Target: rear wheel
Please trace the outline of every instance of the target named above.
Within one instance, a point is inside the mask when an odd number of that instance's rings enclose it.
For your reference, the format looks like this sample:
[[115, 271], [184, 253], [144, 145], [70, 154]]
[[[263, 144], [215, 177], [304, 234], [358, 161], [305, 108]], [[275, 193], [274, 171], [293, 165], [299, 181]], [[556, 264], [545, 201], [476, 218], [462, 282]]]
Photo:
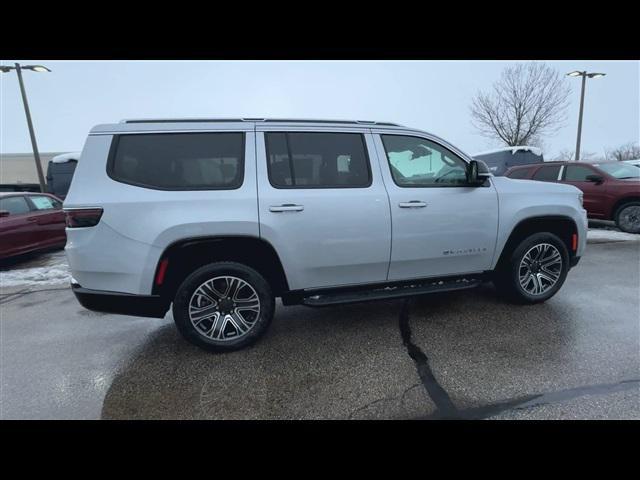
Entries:
[[200, 268], [187, 277], [178, 289], [173, 306], [174, 320], [179, 331], [189, 342], [209, 351], [230, 351], [243, 348], [253, 343], [265, 332], [273, 317], [275, 301], [268, 283], [258, 272], [251, 268], [235, 262], [217, 262]]
[[617, 227], [624, 232], [631, 233], [640, 233], [640, 202], [630, 202], [623, 205], [617, 210], [615, 220]]
[[534, 234], [524, 239], [501, 263], [494, 275], [494, 283], [501, 292], [514, 301], [521, 303], [537, 303], [545, 301], [555, 295], [565, 281], [569, 267], [569, 254], [563, 241], [555, 235], [548, 232]]

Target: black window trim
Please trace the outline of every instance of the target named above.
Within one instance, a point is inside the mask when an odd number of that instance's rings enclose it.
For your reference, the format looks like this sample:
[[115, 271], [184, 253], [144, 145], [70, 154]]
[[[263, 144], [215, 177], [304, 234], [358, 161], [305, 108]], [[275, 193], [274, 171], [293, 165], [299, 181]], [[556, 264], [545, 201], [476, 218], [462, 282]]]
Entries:
[[[267, 175], [270, 185], [276, 189], [297, 189], [299, 190], [316, 189], [370, 188], [373, 183], [373, 178], [368, 149], [364, 132], [322, 131], [296, 130], [292, 131], [286, 130], [270, 130], [263, 132], [263, 136], [266, 156], [267, 171]], [[298, 134], [340, 134], [359, 135], [362, 142], [365, 158], [365, 163], [369, 180], [367, 184], [359, 185], [337, 185], [333, 186], [319, 185], [308, 185], [300, 186], [295, 184], [293, 161], [290, 147], [289, 138], [289, 133]], [[292, 177], [292, 185], [275, 185], [272, 180], [270, 161], [270, 154], [267, 139], [267, 135], [273, 133], [279, 133], [284, 134], [287, 147], [287, 154], [289, 158], [290, 166]]]
[[[205, 191], [228, 190], [236, 190], [242, 188], [245, 178], [245, 161], [247, 144], [245, 131], [229, 130], [218, 130], [214, 131], [191, 131], [187, 132], [179, 131], [154, 132], [150, 133], [127, 133], [113, 134], [111, 145], [109, 150], [106, 170], [109, 178], [117, 182], [147, 189], [163, 191]], [[136, 135], [146, 136], [159, 135], [186, 134], [191, 134], [195, 135], [204, 134], [215, 134], [220, 133], [224, 134], [233, 133], [242, 135], [242, 143], [241, 156], [239, 160], [240, 176], [237, 184], [221, 187], [204, 186], [200, 187], [163, 187], [125, 180], [116, 176], [113, 171], [118, 144], [121, 136]]]
[[395, 185], [400, 188], [465, 188], [490, 187], [490, 181], [488, 177], [482, 185], [471, 185], [467, 183], [453, 184], [429, 185], [401, 185], [397, 183], [392, 171], [387, 149], [384, 139], [385, 136], [397, 136], [417, 138], [419, 139], [426, 140], [439, 146], [450, 153], [455, 157], [461, 160], [466, 165], [470, 164], [463, 157], [456, 153], [446, 146], [439, 142], [431, 138], [413, 134], [401, 133], [377, 133], [379, 136], [384, 150], [384, 154], [391, 178]]

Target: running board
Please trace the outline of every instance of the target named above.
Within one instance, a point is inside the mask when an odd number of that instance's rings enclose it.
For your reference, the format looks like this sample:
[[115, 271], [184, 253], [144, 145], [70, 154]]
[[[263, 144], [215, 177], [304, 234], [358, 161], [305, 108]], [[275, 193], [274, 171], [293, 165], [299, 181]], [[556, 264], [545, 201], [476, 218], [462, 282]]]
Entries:
[[479, 286], [482, 282], [481, 277], [457, 277], [459, 278], [428, 281], [424, 280], [413, 283], [406, 283], [402, 285], [388, 286], [356, 291], [352, 290], [348, 291], [339, 291], [328, 293], [320, 293], [303, 297], [301, 303], [308, 306], [316, 307], [320, 307], [340, 304], [399, 298], [411, 296], [467, 289]]

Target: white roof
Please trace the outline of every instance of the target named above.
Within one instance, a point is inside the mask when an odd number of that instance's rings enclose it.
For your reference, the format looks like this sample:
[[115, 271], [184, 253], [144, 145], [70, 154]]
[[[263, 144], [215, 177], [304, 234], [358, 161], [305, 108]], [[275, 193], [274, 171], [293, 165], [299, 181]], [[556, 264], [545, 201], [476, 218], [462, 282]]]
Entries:
[[54, 157], [50, 160], [54, 163], [64, 163], [69, 161], [70, 160], [74, 160], [78, 161], [80, 157], [81, 152], [71, 152], [69, 153], [61, 154]]
[[510, 152], [514, 154], [518, 151], [529, 151], [539, 156], [542, 155], [541, 149], [537, 147], [527, 146], [515, 146], [513, 147], [504, 147], [485, 151], [476, 153], [472, 155], [473, 157], [483, 155], [504, 152]]

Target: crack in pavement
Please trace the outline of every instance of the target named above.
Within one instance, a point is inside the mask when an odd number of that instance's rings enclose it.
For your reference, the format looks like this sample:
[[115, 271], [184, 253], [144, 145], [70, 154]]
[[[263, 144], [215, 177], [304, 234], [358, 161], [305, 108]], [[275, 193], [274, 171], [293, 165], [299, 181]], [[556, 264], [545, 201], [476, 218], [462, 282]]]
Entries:
[[409, 321], [409, 306], [410, 300], [406, 299], [403, 303], [400, 313], [399, 324], [401, 336], [408, 353], [416, 365], [418, 374], [427, 392], [436, 406], [436, 412], [445, 416], [455, 414], [457, 409], [446, 390], [440, 385], [432, 371], [426, 354], [416, 345], [412, 342]]
[[411, 339], [412, 332], [409, 323], [409, 309], [410, 299], [405, 299], [399, 317], [399, 324], [401, 336], [408, 353], [415, 363], [418, 374], [426, 391], [436, 406], [436, 410], [431, 414], [416, 418], [425, 420], [430, 419], [485, 419], [509, 410], [521, 410], [595, 394], [608, 394], [633, 389], [640, 385], [640, 379], [628, 379], [613, 383], [589, 385], [554, 391], [527, 395], [504, 400], [499, 402], [463, 409], [458, 409], [451, 399], [449, 394], [439, 383], [430, 366], [428, 357]]

